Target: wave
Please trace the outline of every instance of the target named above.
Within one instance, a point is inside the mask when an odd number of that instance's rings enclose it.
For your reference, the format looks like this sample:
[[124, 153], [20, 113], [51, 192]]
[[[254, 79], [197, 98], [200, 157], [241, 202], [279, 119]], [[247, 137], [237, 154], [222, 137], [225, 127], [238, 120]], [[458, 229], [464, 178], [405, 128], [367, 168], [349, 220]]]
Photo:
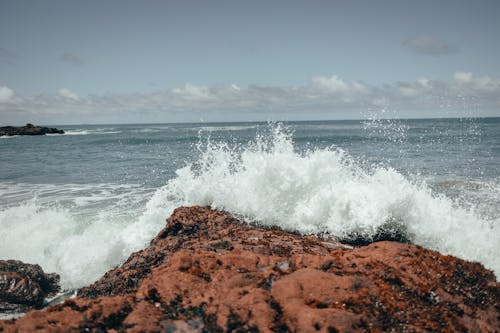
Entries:
[[200, 130], [205, 131], [231, 131], [240, 131], [254, 129], [257, 127], [255, 126], [241, 126], [231, 125], [229, 126], [204, 126], [196, 127]]
[[378, 166], [364, 168], [344, 151], [333, 147], [326, 149], [313, 149], [300, 153], [295, 150], [291, 133], [277, 125], [270, 135], [259, 135], [254, 141], [243, 147], [231, 147], [224, 143], [213, 143], [208, 140], [200, 147], [201, 157], [197, 162], [177, 170], [177, 176], [155, 194], [172, 206], [189, 205], [206, 205], [238, 215], [249, 221], [282, 228], [304, 234], [328, 233], [344, 238], [353, 235], [373, 237], [386, 225], [396, 223], [405, 231], [411, 242], [470, 260], [479, 261], [499, 275], [500, 271], [500, 229], [500, 217], [496, 216], [482, 217], [475, 205], [464, 206], [458, 201], [432, 190], [424, 180], [411, 181], [393, 168]]
[[[77, 288], [91, 283], [108, 270], [124, 261], [131, 253], [144, 247], [165, 224], [165, 220], [177, 206], [206, 205], [235, 214], [250, 222], [279, 227], [304, 234], [317, 234], [326, 233], [345, 238], [360, 235], [366, 238], [375, 237], [382, 227], [395, 226], [404, 231], [411, 242], [470, 260], [479, 261], [500, 276], [500, 218], [496, 209], [490, 210], [473, 203], [450, 198], [417, 177], [412, 180], [391, 168], [378, 165], [370, 166], [356, 160], [344, 151], [335, 147], [297, 151], [289, 130], [277, 124], [267, 132], [259, 133], [252, 142], [242, 145], [212, 142], [210, 138], [202, 139], [195, 148], [200, 155], [197, 159], [176, 171], [176, 176], [159, 188], [146, 188], [142, 185], [96, 184], [28, 184], [0, 183], [0, 259], [17, 259], [41, 265], [45, 271], [59, 273], [64, 288]], [[488, 207], [498, 202], [500, 195], [499, 186], [494, 186], [495, 192], [482, 185], [478, 195], [486, 191], [489, 196], [496, 196]], [[460, 183], [445, 183], [435, 185], [444, 187], [477, 188]]]
[[142, 129], [139, 129], [131, 130], [132, 133], [159, 133], [164, 131], [168, 129], [168, 128], [163, 129], [157, 128], [146, 128]]
[[121, 133], [122, 131], [103, 129], [97, 129], [89, 130], [91, 129], [84, 130], [86, 129], [80, 129], [76, 130], [65, 130], [64, 136], [65, 135], [97, 135], [116, 134]]
[[80, 185], [8, 184], [3, 183], [0, 187], [0, 198], [5, 205], [0, 212], [0, 229], [9, 232], [0, 232], [0, 259], [16, 259], [31, 263], [40, 264], [46, 272], [56, 272], [60, 274], [63, 288], [68, 289], [79, 288], [94, 281], [112, 267], [123, 261], [134, 251], [141, 249], [163, 226], [168, 212], [164, 210], [155, 210], [151, 200], [154, 189], [147, 189], [137, 185], [118, 185], [110, 184]]

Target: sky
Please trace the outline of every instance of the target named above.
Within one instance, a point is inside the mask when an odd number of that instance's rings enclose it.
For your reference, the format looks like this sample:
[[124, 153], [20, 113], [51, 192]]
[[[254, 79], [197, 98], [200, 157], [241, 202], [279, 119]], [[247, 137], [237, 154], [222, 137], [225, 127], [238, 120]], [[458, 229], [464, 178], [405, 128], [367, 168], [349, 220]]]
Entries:
[[119, 0], [0, 0], [0, 126], [30, 122], [40, 124], [146, 123], [169, 122], [361, 119], [374, 114], [399, 118], [500, 116], [500, 1], [425, 0], [413, 1], [307, 0], [267, 1]]

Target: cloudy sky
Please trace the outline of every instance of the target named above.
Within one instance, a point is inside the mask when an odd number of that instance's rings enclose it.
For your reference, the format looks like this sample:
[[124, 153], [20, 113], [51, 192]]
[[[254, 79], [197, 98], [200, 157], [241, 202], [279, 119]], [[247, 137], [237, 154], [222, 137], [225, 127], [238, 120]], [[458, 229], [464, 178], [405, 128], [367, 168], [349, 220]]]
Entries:
[[266, 1], [118, 0], [0, 0], [0, 125], [31, 122], [49, 124], [166, 122], [334, 119], [358, 119], [374, 113], [395, 117], [500, 116], [500, 1], [472, 1], [450, 0], [433, 1], [287, 0]]

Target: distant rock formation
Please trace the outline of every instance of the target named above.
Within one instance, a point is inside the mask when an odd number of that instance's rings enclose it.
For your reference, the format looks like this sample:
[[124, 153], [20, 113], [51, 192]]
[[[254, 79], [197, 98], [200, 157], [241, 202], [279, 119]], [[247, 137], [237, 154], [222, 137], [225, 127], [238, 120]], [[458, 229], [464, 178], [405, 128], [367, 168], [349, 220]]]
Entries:
[[0, 312], [24, 312], [31, 309], [41, 308], [46, 297], [55, 295], [60, 290], [59, 281], [59, 275], [54, 273], [50, 274], [46, 274], [39, 265], [28, 264], [15, 260], [0, 260]]
[[242, 223], [231, 215], [203, 207], [176, 208], [163, 229], [145, 249], [132, 254], [124, 264], [108, 272], [92, 285], [80, 290], [77, 297], [43, 310], [29, 313], [19, 319], [0, 322], [0, 332], [50, 331], [205, 332], [497, 332], [500, 325], [500, 285], [493, 274], [480, 264], [466, 261], [413, 245], [384, 241], [354, 248], [330, 239], [292, 234], [276, 228], [268, 229]]
[[64, 134], [64, 131], [56, 128], [52, 128], [36, 126], [29, 123], [24, 126], [20, 127], [7, 126], [5, 127], [0, 127], [0, 136], [28, 135], [35, 135], [56, 134]]

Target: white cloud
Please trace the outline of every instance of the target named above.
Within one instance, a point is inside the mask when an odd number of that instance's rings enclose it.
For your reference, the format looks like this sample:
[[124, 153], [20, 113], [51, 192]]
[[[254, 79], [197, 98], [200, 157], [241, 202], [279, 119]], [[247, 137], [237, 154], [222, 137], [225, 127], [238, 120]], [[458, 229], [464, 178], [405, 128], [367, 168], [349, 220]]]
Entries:
[[349, 86], [346, 82], [339, 78], [335, 75], [330, 76], [332, 77], [328, 77], [318, 76], [313, 78], [312, 83], [313, 87], [329, 92], [336, 93], [344, 93], [350, 90]]
[[0, 86], [0, 103], [6, 103], [12, 101], [15, 95], [13, 90], [6, 86]]
[[66, 88], [62, 88], [58, 90], [58, 95], [63, 98], [76, 101], [79, 101], [80, 99], [78, 95]]
[[432, 84], [429, 80], [420, 78], [413, 82], [398, 82], [395, 86], [397, 90], [402, 96], [407, 97], [417, 97], [430, 92], [433, 89]]
[[500, 88], [500, 80], [492, 78], [488, 76], [484, 76], [478, 77], [472, 75], [472, 73], [464, 72], [456, 72], [454, 75], [452, 90], [456, 93], [467, 96], [480, 97], [486, 98], [487, 96], [490, 98], [497, 98], [497, 101], [500, 100], [499, 96]]
[[196, 86], [188, 83], [182, 88], [174, 88], [172, 91], [173, 94], [177, 95], [176, 97], [189, 101], [205, 101], [214, 99], [215, 97], [210, 91], [208, 87], [202, 86]]
[[[413, 81], [403, 81], [382, 85], [372, 85], [358, 81], [346, 80], [334, 75], [313, 77], [309, 83], [296, 87], [256, 86], [240, 87], [233, 84], [208, 86], [202, 86], [187, 84], [179, 88], [160, 90], [149, 93], [119, 94], [110, 93], [101, 95], [79, 96], [65, 87], [53, 95], [23, 96], [16, 95], [9, 87], [0, 87], [0, 115], [2, 119], [7, 114], [14, 120], [18, 113], [19, 122], [33, 121], [40, 119], [53, 123], [102, 122], [197, 121], [202, 116], [205, 120], [216, 119], [210, 115], [216, 115], [218, 120], [264, 119], [275, 114], [287, 115], [287, 119], [300, 118], [359, 118], [361, 113], [369, 109], [385, 108], [397, 111], [404, 117], [463, 115], [465, 111], [470, 116], [485, 114], [500, 115], [500, 79], [463, 72], [457, 72], [448, 80], [433, 80], [426, 78], [419, 78]], [[36, 118], [26, 119], [26, 115]]]
[[468, 72], [456, 72], [453, 77], [455, 82], [459, 83], [463, 83], [470, 82], [472, 79], [472, 73]]
[[457, 53], [459, 51], [458, 47], [451, 45], [444, 41], [433, 36], [429, 35], [418, 35], [405, 40], [402, 44], [407, 47], [413, 50], [416, 54], [435, 56]]
[[328, 95], [332, 97], [339, 97], [346, 101], [350, 100], [356, 95], [360, 95], [369, 93], [369, 87], [362, 83], [357, 81], [347, 81], [340, 78], [337, 75], [333, 75], [328, 77], [322, 76], [317, 76], [312, 79], [309, 88], [309, 97], [315, 98], [319, 95], [323, 94]]

